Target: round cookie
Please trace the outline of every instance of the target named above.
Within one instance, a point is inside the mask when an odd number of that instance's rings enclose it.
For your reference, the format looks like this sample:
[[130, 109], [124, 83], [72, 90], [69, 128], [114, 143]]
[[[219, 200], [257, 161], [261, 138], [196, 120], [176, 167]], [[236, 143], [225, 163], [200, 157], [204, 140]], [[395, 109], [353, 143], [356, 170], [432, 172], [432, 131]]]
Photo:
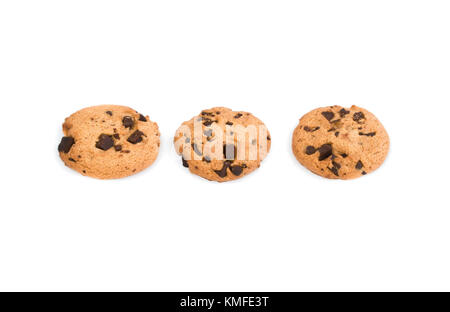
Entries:
[[182, 164], [193, 173], [211, 181], [224, 182], [238, 179], [256, 170], [269, 151], [271, 144], [271, 137], [264, 123], [248, 112], [236, 111], [222, 107], [216, 107], [207, 110], [203, 110], [199, 115], [183, 123], [175, 134], [174, 141], [176, 151], [182, 158]]
[[354, 106], [348, 109], [337, 105], [316, 109], [308, 113], [301, 118], [299, 124], [294, 131], [292, 145], [294, 155], [301, 164], [314, 173], [323, 177], [333, 179], [353, 179], [374, 171], [384, 162], [389, 150], [389, 137], [383, 126], [373, 114], [362, 108]]
[[111, 179], [120, 178], [132, 175], [143, 170], [152, 164], [157, 157], [160, 143], [160, 135], [157, 124], [151, 121], [145, 116], [128, 107], [115, 105], [101, 105], [82, 109], [65, 119], [63, 126], [64, 136], [59, 144], [58, 149], [61, 158], [67, 166], [87, 176], [102, 179]]

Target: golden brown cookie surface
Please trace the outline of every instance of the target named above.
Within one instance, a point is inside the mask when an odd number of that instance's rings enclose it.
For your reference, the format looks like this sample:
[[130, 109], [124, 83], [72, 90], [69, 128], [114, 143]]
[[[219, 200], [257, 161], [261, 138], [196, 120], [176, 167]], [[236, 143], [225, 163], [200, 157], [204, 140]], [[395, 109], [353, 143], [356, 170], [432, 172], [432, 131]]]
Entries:
[[100, 105], [82, 109], [73, 114], [64, 121], [63, 128], [64, 136], [59, 144], [58, 149], [61, 158], [67, 166], [87, 176], [102, 179], [112, 179], [125, 177], [144, 170], [154, 162], [158, 154], [160, 142], [158, 126], [147, 117], [128, 107], [116, 105]]
[[183, 123], [177, 131], [174, 138], [174, 142], [177, 153], [182, 156], [182, 162], [185, 167], [189, 168], [190, 172], [212, 181], [225, 182], [240, 178], [259, 168], [261, 162], [266, 156], [270, 149], [271, 143], [270, 135], [264, 123], [248, 112], [236, 111], [222, 107], [217, 107], [204, 110], [197, 116]]
[[299, 124], [294, 131], [292, 144], [293, 152], [299, 162], [311, 171], [323, 177], [334, 179], [353, 179], [374, 171], [384, 162], [389, 150], [389, 137], [383, 126], [373, 114], [362, 108], [355, 106], [348, 108], [337, 106], [330, 106], [316, 109], [308, 113], [301, 118]]

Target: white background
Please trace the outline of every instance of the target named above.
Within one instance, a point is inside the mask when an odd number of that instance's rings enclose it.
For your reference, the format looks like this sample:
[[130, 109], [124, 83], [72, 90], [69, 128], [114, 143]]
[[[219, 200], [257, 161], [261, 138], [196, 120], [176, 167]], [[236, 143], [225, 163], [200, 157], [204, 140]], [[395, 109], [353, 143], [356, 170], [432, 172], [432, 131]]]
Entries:
[[[0, 290], [116, 291], [297, 291], [333, 290], [351, 291], [450, 290], [449, 134], [450, 130], [450, 3], [446, 1], [113, 1], [1, 1], [0, 6], [1, 199], [0, 218]], [[84, 177], [64, 166], [57, 153], [63, 119], [80, 108], [99, 104], [120, 104], [133, 107], [158, 122], [162, 136], [160, 155], [152, 167], [128, 179], [102, 181]], [[391, 135], [391, 151], [385, 164], [374, 173], [353, 181], [326, 180], [310, 173], [293, 158], [290, 146], [291, 134], [301, 116], [317, 106], [358, 104], [377, 115]], [[174, 151], [171, 138], [179, 125], [204, 109], [219, 105], [251, 112], [265, 122], [272, 134], [272, 150], [258, 171], [240, 180], [222, 184], [207, 181], [190, 174]]]

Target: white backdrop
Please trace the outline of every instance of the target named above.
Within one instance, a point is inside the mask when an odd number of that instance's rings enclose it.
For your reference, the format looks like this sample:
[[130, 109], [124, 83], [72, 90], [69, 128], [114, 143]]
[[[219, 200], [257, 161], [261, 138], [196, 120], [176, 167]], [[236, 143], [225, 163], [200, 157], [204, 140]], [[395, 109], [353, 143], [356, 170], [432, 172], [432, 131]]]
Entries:
[[[0, 221], [0, 290], [104, 290], [189, 291], [440, 290], [450, 290], [450, 206], [448, 202], [450, 107], [450, 5], [448, 1], [110, 1], [0, 1], [1, 196]], [[140, 174], [120, 180], [102, 181], [84, 177], [64, 166], [57, 153], [63, 119], [80, 108], [100, 104], [120, 104], [132, 107], [159, 123], [162, 138], [160, 154], [154, 165]], [[317, 177], [299, 165], [290, 151], [291, 134], [302, 115], [315, 107], [358, 104], [376, 114], [391, 135], [391, 151], [385, 164], [378, 171], [354, 181], [333, 181]], [[258, 171], [240, 180], [223, 184], [209, 182], [187, 172], [172, 145], [172, 137], [179, 124], [213, 105], [249, 111], [265, 122], [272, 135], [272, 150]]]

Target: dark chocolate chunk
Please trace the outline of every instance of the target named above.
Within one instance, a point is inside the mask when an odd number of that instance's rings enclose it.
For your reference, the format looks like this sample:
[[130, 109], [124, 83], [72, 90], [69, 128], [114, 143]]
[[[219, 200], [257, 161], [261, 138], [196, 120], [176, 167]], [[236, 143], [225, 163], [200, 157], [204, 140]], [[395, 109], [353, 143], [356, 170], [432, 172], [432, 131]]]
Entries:
[[114, 146], [115, 150], [116, 151], [121, 151], [122, 149], [122, 145], [116, 145]]
[[344, 116], [348, 114], [351, 112], [347, 110], [346, 111], [343, 107], [339, 112], [339, 114], [341, 118], [346, 117]]
[[325, 144], [321, 146], [318, 150], [320, 154], [319, 157], [319, 161], [322, 161], [326, 159], [332, 155], [332, 148], [331, 144]]
[[367, 173], [368, 172], [362, 171], [362, 175], [366, 175]]
[[320, 129], [320, 128], [319, 126], [311, 128], [312, 127], [306, 126], [302, 129], [304, 129], [304, 131], [309, 132], [314, 132]]
[[193, 148], [195, 153], [200, 156], [202, 155], [202, 152], [196, 143], [194, 143], [192, 144], [192, 148]]
[[365, 118], [365, 115], [361, 112], [356, 112], [358, 113], [354, 113], [353, 118], [354, 121], [359, 122], [360, 120]]
[[360, 159], [356, 164], [355, 168], [359, 170], [360, 170], [363, 168], [363, 164]]
[[202, 110], [201, 115], [214, 117], [214, 113], [210, 112], [203, 111]]
[[58, 147], [58, 151], [61, 152], [63, 152], [67, 154], [70, 150], [73, 144], [74, 145], [75, 143], [74, 138], [69, 136], [64, 136], [66, 137], [62, 137], [61, 141]]
[[228, 160], [234, 160], [236, 156], [236, 149], [234, 145], [232, 144], [225, 144], [223, 147], [224, 158]]
[[372, 137], [376, 135], [376, 132], [372, 132], [368, 133], [359, 132], [359, 135], [364, 136]]
[[126, 128], [132, 129], [134, 125], [134, 121], [132, 117], [128, 116], [124, 116], [126, 117], [123, 117], [122, 122], [123, 126]]
[[147, 119], [144, 115], [140, 114], [139, 117], [138, 121], [139, 120], [140, 121], [147, 122]]
[[143, 140], [142, 135], [143, 137], [144, 133], [138, 130], [137, 130], [131, 134], [128, 138], [127, 141], [133, 144], [136, 144], [142, 141]]
[[307, 155], [311, 155], [315, 153], [316, 151], [315, 147], [313, 146], [307, 146], [305, 152]]
[[226, 125], [232, 126], [233, 124], [233, 122], [229, 121], [228, 122], [227, 120]]
[[225, 161], [222, 168], [223, 169], [218, 170], [214, 170], [217, 175], [222, 178], [226, 177], [227, 175], [227, 169], [229, 166]]
[[76, 160], [72, 158], [68, 158], [68, 160], [76, 163]]
[[110, 117], [111, 116], [113, 115], [112, 111], [106, 111], [106, 115], [107, 113]]
[[329, 121], [333, 119], [335, 114], [333, 112], [329, 111], [325, 111], [325, 112], [320, 113]]
[[189, 168], [189, 165], [187, 161], [182, 157], [182, 163], [184, 167]]
[[271, 137], [269, 136], [267, 136], [267, 140], [270, 141], [271, 139]]
[[335, 167], [327, 167], [327, 169], [329, 169], [334, 175], [339, 176], [339, 173], [337, 168]]
[[114, 141], [111, 135], [103, 134], [102, 134], [98, 137], [98, 141], [96, 143], [96, 148], [106, 151], [114, 145]]
[[243, 170], [244, 169], [240, 166], [236, 165], [237, 166], [231, 166], [230, 169], [232, 173], [236, 176], [238, 176], [242, 174]]
[[209, 119], [207, 119], [207, 120], [203, 122], [204, 127], [205, 126], [208, 126], [213, 125], [211, 124], [215, 122]]
[[332, 161], [332, 164], [334, 168], [339, 169], [341, 168], [341, 165], [338, 163], [334, 161]]
[[338, 137], [340, 133], [338, 130], [336, 133], [335, 131], [335, 136]]
[[114, 138], [118, 140], [120, 140], [120, 135], [116, 133], [116, 134], [113, 135]]
[[243, 116], [243, 114], [241, 113], [239, 113], [235, 115], [234, 118], [238, 119], [239, 118]]
[[343, 153], [340, 155], [344, 158], [348, 157], [348, 154], [344, 153]]

